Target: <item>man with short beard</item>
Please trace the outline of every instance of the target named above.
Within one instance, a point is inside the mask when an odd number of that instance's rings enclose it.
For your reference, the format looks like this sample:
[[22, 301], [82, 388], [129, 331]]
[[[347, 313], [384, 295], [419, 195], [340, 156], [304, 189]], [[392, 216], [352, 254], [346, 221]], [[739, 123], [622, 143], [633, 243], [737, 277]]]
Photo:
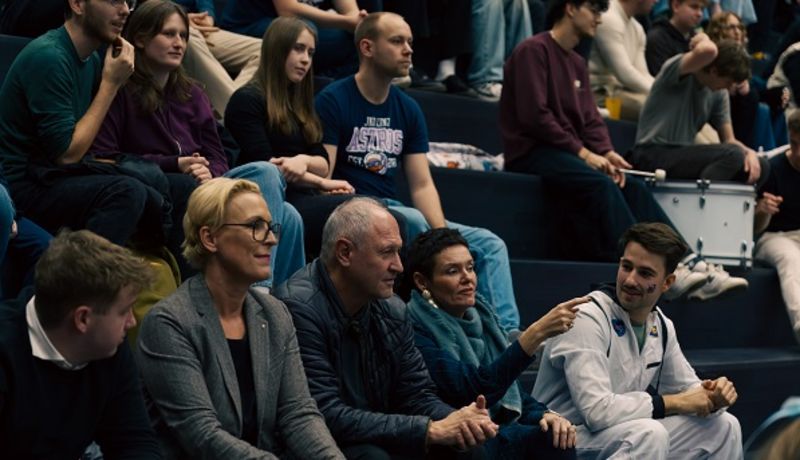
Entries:
[[622, 458], [673, 459], [710, 458], [724, 460], [742, 458], [742, 436], [738, 420], [726, 411], [738, 398], [734, 384], [725, 377], [701, 381], [681, 351], [673, 324], [655, 304], [675, 281], [674, 271], [687, 246], [670, 227], [659, 223], [639, 223], [628, 229], [622, 237], [620, 247], [624, 248], [617, 273], [616, 286], [607, 286], [589, 294], [591, 301], [579, 306], [579, 312], [569, 331], [547, 342], [533, 392], [535, 398], [561, 414], [578, 427], [576, 451], [579, 459]]
[[[88, 175], [82, 162], [115, 95], [133, 71], [134, 54], [132, 46], [119, 36], [131, 10], [125, 0], [67, 0], [64, 25], [34, 40], [23, 49], [10, 68], [0, 92], [0, 160], [18, 211], [54, 234], [62, 227], [86, 228], [118, 244], [125, 244], [135, 231], [145, 208], [148, 193], [144, 184], [131, 177], [112, 175]], [[102, 69], [97, 49], [108, 44]]]

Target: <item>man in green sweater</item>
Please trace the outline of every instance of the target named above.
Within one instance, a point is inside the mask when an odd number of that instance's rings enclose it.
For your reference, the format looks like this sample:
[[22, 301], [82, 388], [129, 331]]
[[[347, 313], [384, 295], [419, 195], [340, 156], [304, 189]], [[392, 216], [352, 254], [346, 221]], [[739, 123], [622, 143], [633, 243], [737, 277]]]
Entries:
[[146, 263], [126, 249], [88, 231], [63, 232], [54, 239], [37, 264], [34, 285], [34, 297], [23, 306], [0, 306], [0, 444], [5, 458], [79, 458], [92, 442], [97, 442], [106, 459], [140, 459], [161, 458], [158, 442], [148, 420], [138, 374], [125, 337], [126, 331], [136, 324], [131, 310], [139, 292], [151, 282], [151, 273]]
[[[118, 244], [124, 244], [134, 233], [149, 203], [146, 185], [128, 176], [92, 174], [81, 164], [117, 92], [133, 72], [134, 56], [133, 46], [119, 36], [130, 13], [129, 5], [123, 0], [67, 0], [65, 24], [32, 41], [18, 56], [10, 68], [0, 91], [0, 161], [9, 183], [9, 189], [18, 211], [54, 234], [62, 227], [86, 228]], [[102, 45], [108, 45], [101, 70], [101, 59], [97, 51]]]

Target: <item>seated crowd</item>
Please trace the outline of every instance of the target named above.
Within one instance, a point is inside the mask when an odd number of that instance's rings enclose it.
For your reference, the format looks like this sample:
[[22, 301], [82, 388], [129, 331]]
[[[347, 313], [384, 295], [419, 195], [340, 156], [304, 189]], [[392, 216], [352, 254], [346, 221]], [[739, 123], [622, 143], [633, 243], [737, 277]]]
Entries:
[[[673, 324], [656, 304], [661, 297], [706, 299], [748, 285], [692, 252], [644, 183], [624, 170], [664, 168], [670, 178], [740, 181], [758, 189], [756, 257], [776, 267], [792, 325], [800, 340], [800, 289], [795, 272], [800, 263], [800, 110], [788, 115], [790, 150], [767, 161], [740, 140], [735, 130], [767, 94], [780, 95], [771, 107], [775, 115], [794, 103], [794, 82], [787, 74], [796, 47], [788, 47], [775, 67], [785, 78], [760, 94], [750, 82], [750, 62], [736, 15], [713, 17], [708, 35], [695, 31], [703, 0], [671, 0], [674, 16], [646, 33], [634, 16], [650, 13], [651, 0], [553, 0], [546, 10], [550, 30], [534, 35], [527, 0], [472, 0], [471, 58], [465, 81], [480, 98], [498, 101], [507, 170], [540, 175], [565, 255], [619, 264], [616, 283], [558, 305], [531, 325], [520, 324], [506, 243], [491, 231], [446, 220], [428, 163], [428, 130], [420, 106], [394, 83], [411, 74], [414, 32], [406, 20], [379, 1], [229, 0], [219, 17], [208, 0], [62, 0], [64, 23], [28, 43], [13, 62], [0, 89], [0, 229], [3, 299], [17, 298], [0, 309], [0, 447], [13, 458], [78, 458], [90, 451], [107, 458], [609, 458], [743, 458], [739, 421], [726, 411], [739, 397], [729, 379], [700, 380], [682, 353]], [[155, 276], [143, 257], [164, 253], [175, 260], [184, 283], [149, 309], [138, 327], [132, 310]], [[633, 152], [616, 152], [597, 105], [621, 96], [624, 117], [639, 121]], [[542, 362], [532, 395], [523, 390], [519, 377], [536, 360]], [[394, 181], [403, 172], [412, 203], [400, 202]], [[20, 15], [30, 3], [10, 0], [2, 13]], [[583, 40], [595, 38], [588, 62], [575, 51]], [[314, 72], [336, 79], [315, 95]], [[645, 53], [650, 34], [663, 42], [656, 57]], [[407, 305], [394, 291], [402, 283], [412, 290]], [[707, 124], [717, 141], [698, 144]]]

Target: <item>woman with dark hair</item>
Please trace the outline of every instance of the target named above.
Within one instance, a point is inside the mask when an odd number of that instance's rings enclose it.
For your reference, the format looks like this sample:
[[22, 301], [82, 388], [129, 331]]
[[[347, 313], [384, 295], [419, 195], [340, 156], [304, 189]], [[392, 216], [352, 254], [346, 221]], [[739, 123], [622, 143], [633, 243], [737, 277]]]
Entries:
[[125, 35], [135, 48], [135, 71], [124, 88], [116, 96], [91, 149], [98, 156], [113, 155], [123, 152], [139, 155], [159, 165], [169, 181], [176, 223], [182, 219], [188, 196], [197, 185], [219, 176], [249, 179], [257, 184], [270, 208], [275, 222], [281, 226], [281, 242], [271, 260], [273, 283], [280, 283], [304, 265], [302, 222], [296, 210], [284, 200], [285, 180], [276, 166], [266, 162], [257, 162], [230, 169], [217, 130], [217, 125], [208, 99], [199, 86], [187, 77], [181, 65], [187, 46], [189, 26], [187, 15], [180, 6], [166, 0], [149, 0], [138, 7], [129, 19]]
[[576, 306], [588, 299], [578, 298], [560, 304], [519, 334], [514, 342], [510, 343], [496, 316], [494, 307], [476, 293], [477, 278], [467, 242], [456, 229], [440, 228], [421, 233], [409, 248], [407, 269], [415, 288], [408, 306], [415, 330], [415, 340], [443, 400], [454, 407], [460, 407], [481, 395], [485, 395], [492, 419], [501, 427], [497, 436], [486, 442], [485, 448], [490, 458], [515, 459], [560, 459], [575, 458], [575, 427], [567, 420], [537, 401], [524, 391], [517, 378], [534, 361], [537, 348], [548, 338], [565, 332], [571, 328], [576, 315]]

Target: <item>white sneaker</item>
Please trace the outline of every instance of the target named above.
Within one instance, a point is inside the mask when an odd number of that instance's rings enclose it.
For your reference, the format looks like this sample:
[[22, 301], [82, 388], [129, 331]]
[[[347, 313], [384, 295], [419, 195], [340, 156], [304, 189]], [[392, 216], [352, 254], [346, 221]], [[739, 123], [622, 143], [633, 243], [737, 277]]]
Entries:
[[722, 266], [700, 261], [693, 267], [693, 271], [701, 273], [705, 272], [708, 276], [708, 280], [706, 284], [689, 294], [689, 299], [702, 301], [707, 300], [725, 293], [729, 293], [738, 290], [746, 289], [749, 284], [746, 279], [732, 276], [723, 269]]
[[472, 87], [475, 91], [480, 99], [490, 101], [499, 101], [502, 91], [502, 83], [498, 82], [487, 82], [476, 85]]
[[704, 272], [693, 271], [683, 263], [679, 263], [674, 273], [676, 277], [675, 281], [667, 292], [662, 295], [667, 300], [673, 300], [683, 296], [699, 288], [708, 281], [708, 273]]

